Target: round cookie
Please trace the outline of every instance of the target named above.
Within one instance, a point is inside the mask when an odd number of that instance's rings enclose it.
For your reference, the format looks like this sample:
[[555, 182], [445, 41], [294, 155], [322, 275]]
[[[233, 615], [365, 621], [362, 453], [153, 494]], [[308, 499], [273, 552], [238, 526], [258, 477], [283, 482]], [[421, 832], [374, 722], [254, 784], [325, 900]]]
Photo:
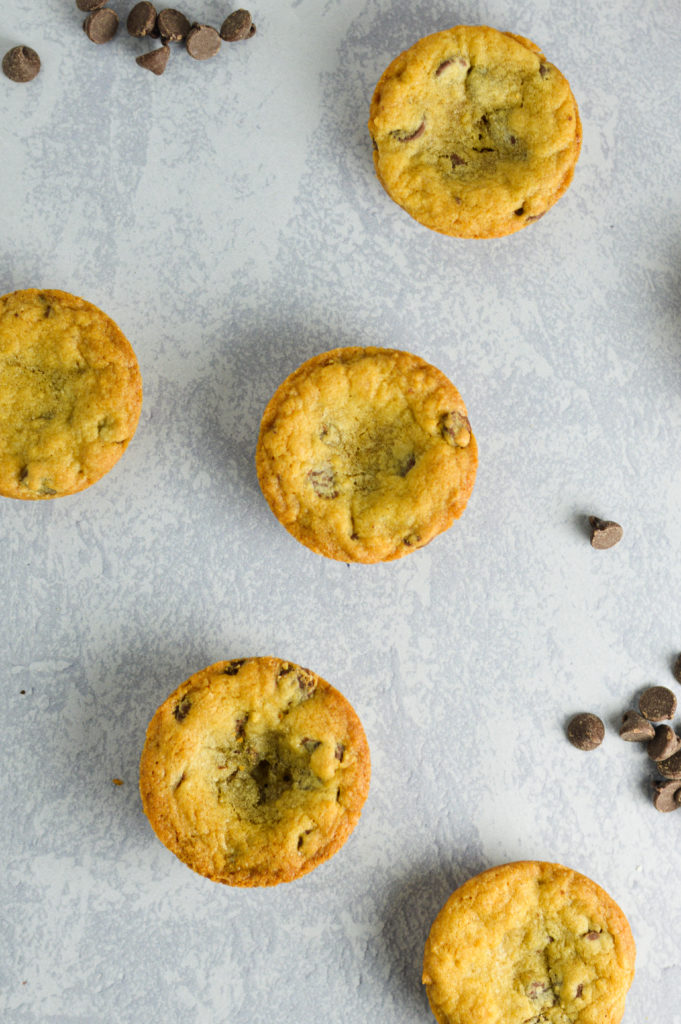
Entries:
[[283, 382], [268, 404], [262, 420], [256, 454], [256, 465], [260, 486], [274, 514], [295, 538], [317, 553], [346, 562], [374, 563], [396, 559], [429, 542], [463, 513], [474, 483], [477, 466], [477, 448], [461, 395], [444, 374], [414, 354], [390, 349], [351, 347], [336, 349], [308, 360]]
[[456, 890], [435, 919], [425, 946], [423, 978], [432, 1011], [440, 1024], [490, 1024], [491, 1020], [512, 1024], [617, 1024], [623, 1016], [626, 995], [634, 977], [635, 947], [629, 924], [620, 908], [602, 888], [585, 876], [561, 865], [527, 860], [493, 868], [473, 878]]
[[136, 430], [142, 403], [142, 384], [137, 360], [130, 344], [113, 321], [93, 304], [62, 291], [30, 289], [0, 296], [0, 495], [21, 499], [40, 499], [58, 497], [81, 491], [101, 478], [121, 457]]
[[372, 99], [368, 126], [374, 145], [374, 162], [377, 176], [390, 197], [418, 221], [432, 230], [462, 238], [488, 238], [509, 235], [541, 217], [569, 187], [581, 146], [581, 124], [576, 103], [567, 80], [530, 40], [484, 26], [458, 26], [423, 38], [392, 61], [379, 80]]
[[158, 838], [188, 867], [212, 880], [236, 886], [268, 886], [294, 880], [327, 860], [344, 844], [357, 823], [368, 792], [370, 776], [369, 748], [361, 723], [347, 700], [324, 680], [307, 669], [271, 656], [219, 662], [188, 678], [158, 709], [149, 724], [140, 767], [140, 788], [144, 809]]

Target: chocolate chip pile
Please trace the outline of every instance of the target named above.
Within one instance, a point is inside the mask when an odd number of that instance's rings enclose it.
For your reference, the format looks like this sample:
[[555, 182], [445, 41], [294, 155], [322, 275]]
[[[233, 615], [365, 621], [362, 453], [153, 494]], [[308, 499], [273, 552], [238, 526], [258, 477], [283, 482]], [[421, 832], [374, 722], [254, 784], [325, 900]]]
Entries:
[[[681, 737], [674, 727], [668, 724], [677, 712], [677, 699], [674, 693], [665, 686], [653, 686], [646, 689], [639, 698], [638, 709], [629, 709], [623, 713], [619, 734], [622, 739], [631, 742], [645, 743], [648, 756], [655, 764], [659, 777], [653, 779], [653, 802], [656, 809], [662, 812], [668, 812], [681, 808]], [[602, 720], [589, 711], [574, 716], [567, 725], [567, 738], [579, 750], [592, 750], [599, 746], [604, 737], [605, 730]], [[681, 683], [681, 655], [678, 655], [672, 672], [677, 680]]]
[[[197, 60], [208, 60], [217, 54], [223, 41], [234, 42], [249, 38], [255, 34], [256, 27], [249, 12], [243, 9], [233, 11], [223, 22], [219, 30], [205, 24], [193, 23], [181, 12], [175, 9], [163, 9], [159, 13], [149, 0], [142, 0], [133, 7], [127, 18], [126, 27], [129, 35], [138, 38], [160, 39], [161, 46], [135, 59], [139, 66], [159, 76], [165, 71], [170, 53], [170, 43], [184, 42], [188, 55]], [[117, 34], [120, 19], [115, 11], [105, 6], [107, 0], [75, 0], [78, 9], [88, 14], [82, 26], [89, 39], [96, 44], [108, 43]]]

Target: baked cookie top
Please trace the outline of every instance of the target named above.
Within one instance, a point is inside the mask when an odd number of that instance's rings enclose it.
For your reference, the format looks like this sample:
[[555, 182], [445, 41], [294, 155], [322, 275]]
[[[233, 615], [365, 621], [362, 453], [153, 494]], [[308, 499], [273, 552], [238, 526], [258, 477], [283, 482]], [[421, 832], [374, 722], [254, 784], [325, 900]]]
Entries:
[[149, 725], [141, 761], [140, 788], [144, 809], [158, 838], [191, 869], [213, 880], [237, 886], [267, 886], [294, 880], [324, 862], [344, 844], [357, 822], [369, 789], [370, 769], [369, 749], [361, 723], [346, 698], [312, 671], [274, 657], [255, 657], [216, 663], [188, 679], [158, 708]]
[[391, 198], [422, 224], [440, 233], [467, 238], [488, 238], [511, 234], [542, 216], [570, 186], [581, 145], [581, 126], [577, 106], [567, 81], [530, 40], [484, 26], [460, 26], [425, 37], [397, 57], [382, 74], [372, 98], [369, 123], [376, 174]]
[[328, 557], [349, 562], [373, 563], [395, 559], [429, 542], [462, 514], [471, 493], [477, 468], [477, 447], [460, 393], [442, 372], [409, 352], [378, 348], [339, 348], [309, 359], [285, 380], [268, 403], [262, 420], [256, 455], [258, 481], [273, 512], [290, 533], [309, 548]]
[[634, 977], [635, 945], [626, 917], [611, 897], [592, 880], [562, 865], [529, 861], [501, 865], [474, 877], [454, 892], [433, 923], [425, 948], [423, 977], [432, 1011], [441, 1024], [617, 1024], [623, 1015], [626, 994]]
[[0, 495], [23, 499], [40, 499], [62, 496], [82, 490], [98, 480], [119, 460], [135, 432], [142, 405], [142, 382], [133, 348], [113, 321], [93, 304], [62, 291], [30, 289], [0, 296]]

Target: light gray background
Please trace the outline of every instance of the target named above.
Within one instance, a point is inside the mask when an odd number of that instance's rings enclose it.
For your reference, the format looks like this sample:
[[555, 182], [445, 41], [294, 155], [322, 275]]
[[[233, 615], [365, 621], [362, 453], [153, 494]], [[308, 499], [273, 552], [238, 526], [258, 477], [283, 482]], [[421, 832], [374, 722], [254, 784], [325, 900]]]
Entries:
[[[165, 75], [157, 79], [133, 62], [148, 45], [121, 32], [109, 46], [94, 47], [81, 31], [82, 14], [68, 0], [2, 0], [0, 45], [26, 43], [40, 51], [44, 71], [28, 86], [0, 80], [0, 193], [3, 197], [0, 293], [31, 286], [62, 288], [92, 300], [116, 320], [137, 350], [146, 398], [137, 436], [120, 464], [94, 488], [70, 498], [32, 504], [0, 499], [0, 681], [2, 692], [1, 790], [0, 1019], [10, 1022], [227, 1022], [231, 1024], [416, 1024], [432, 1020], [420, 983], [421, 950], [432, 919], [453, 888], [479, 869], [519, 857], [558, 860], [590, 875], [613, 894], [630, 919], [638, 947], [637, 973], [625, 1014], [627, 1024], [681, 1023], [681, 815], [660, 815], [651, 805], [646, 754], [617, 737], [619, 717], [648, 683], [675, 684], [669, 666], [681, 645], [680, 153], [681, 22], [677, 0], [448, 3], [434, 0], [262, 0], [252, 8], [259, 34], [202, 65], [175, 48]], [[347, 694], [365, 723], [373, 759], [372, 788], [360, 824], [343, 851], [309, 877], [273, 890], [235, 891], [196, 877], [157, 842], [141, 810], [136, 773], [147, 722], [158, 704], [187, 676], [218, 659], [268, 653], [309, 665]], [[303, 360], [330, 347], [360, 343], [412, 349], [450, 375], [465, 399], [480, 446], [479, 478], [464, 518], [429, 546], [389, 566], [347, 566], [311, 554], [278, 526], [258, 490], [253, 458], [260, 416], [274, 387]], [[459, 23], [484, 23], [530, 36], [571, 80], [585, 124], [583, 150], [572, 189], [543, 220], [509, 239], [477, 242], [442, 238], [412, 221], [386, 197], [374, 176], [366, 124], [372, 87], [391, 58], [424, 34]], [[598, 752], [578, 753], [563, 737], [568, 716], [586, 708], [603, 715], [608, 735]], [[621, 521], [626, 537], [611, 552], [592, 551], [584, 524], [589, 512]], [[230, 9], [208, 0], [187, 0], [190, 18], [219, 25]], [[123, 23], [132, 4], [114, 1]]]

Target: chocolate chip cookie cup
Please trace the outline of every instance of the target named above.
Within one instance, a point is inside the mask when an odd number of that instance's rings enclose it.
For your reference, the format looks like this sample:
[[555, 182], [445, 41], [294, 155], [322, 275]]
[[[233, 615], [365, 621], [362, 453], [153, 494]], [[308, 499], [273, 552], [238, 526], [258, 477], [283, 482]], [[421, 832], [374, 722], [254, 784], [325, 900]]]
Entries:
[[460, 393], [442, 372], [415, 355], [393, 349], [350, 347], [336, 349], [307, 360], [280, 385], [264, 411], [257, 447], [256, 466], [260, 485], [274, 515], [295, 538], [318, 554], [347, 562], [374, 563], [396, 559], [425, 545], [448, 528], [463, 513], [472, 490], [477, 468], [477, 447]]
[[157, 710], [148, 727], [140, 768], [140, 788], [143, 806], [156, 835], [188, 867], [211, 880], [235, 886], [270, 886], [295, 880], [323, 863], [341, 848], [357, 824], [370, 784], [370, 755], [365, 733], [353, 708], [335, 688], [309, 670], [274, 657], [255, 657], [216, 663], [188, 679]]
[[490, 238], [508, 235], [539, 219], [565, 192], [571, 182], [581, 146], [582, 131], [577, 105], [567, 80], [529, 39], [485, 26], [460, 26], [425, 37], [396, 58], [382, 74], [372, 98], [368, 127], [373, 142], [375, 171], [387, 194], [413, 218], [434, 231], [461, 238]]
[[62, 291], [30, 289], [0, 296], [0, 496], [30, 500], [51, 498], [72, 494], [89, 487], [109, 471], [122, 456], [134, 434], [139, 419], [142, 402], [142, 384], [138, 363], [131, 345], [114, 322], [93, 304]]
[[492, 1021], [518, 1024], [618, 1024], [624, 1013], [625, 999], [634, 977], [635, 945], [627, 919], [613, 899], [591, 879], [561, 865], [535, 861], [502, 864], [471, 879], [453, 893], [433, 923], [425, 948], [423, 978], [431, 1008], [439, 1024], [488, 1024]]

